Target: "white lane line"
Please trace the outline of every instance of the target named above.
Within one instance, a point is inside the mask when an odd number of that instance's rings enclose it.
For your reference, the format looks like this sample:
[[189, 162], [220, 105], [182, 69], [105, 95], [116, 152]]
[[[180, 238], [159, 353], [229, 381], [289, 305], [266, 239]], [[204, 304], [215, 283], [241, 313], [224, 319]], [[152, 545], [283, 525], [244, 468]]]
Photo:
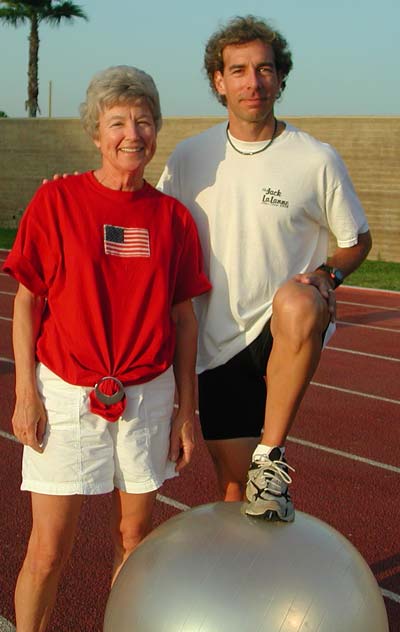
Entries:
[[293, 443], [325, 452], [351, 460], [364, 463], [368, 465], [393, 472], [400, 475], [400, 467], [394, 466], [380, 462], [332, 448], [331, 448], [305, 440], [298, 438], [289, 435], [287, 440]]
[[9, 358], [3, 357], [0, 356], [0, 362], [11, 363], [11, 364], [15, 364], [15, 361], [14, 360]]
[[18, 439], [13, 435], [0, 429], [0, 437], [10, 440], [19, 444], [20, 443]]
[[1, 296], [2, 295], [14, 296], [17, 294], [14, 292], [0, 291]]
[[16, 629], [11, 622], [1, 616], [0, 617], [0, 632], [16, 632]]
[[400, 400], [397, 400], [375, 395], [370, 394], [348, 389], [337, 387], [331, 385], [314, 382], [310, 382], [311, 385], [323, 388], [330, 389], [341, 392], [349, 394], [386, 402], [395, 404], [400, 405]]
[[400, 312], [400, 308], [398, 307], [389, 307], [385, 306], [377, 305], [362, 303], [346, 301], [338, 300], [337, 302], [338, 304], [349, 305], [364, 307], [387, 311], [395, 311]]
[[348, 289], [360, 291], [361, 294], [363, 291], [367, 292], [371, 292], [384, 293], [398, 295], [400, 298], [400, 292], [395, 290], [380, 289], [374, 288], [366, 288], [366, 287], [347, 285], [343, 285], [341, 289]]
[[191, 507], [176, 500], [162, 495], [161, 494], [157, 494], [157, 499], [158, 501], [173, 507], [182, 511], [186, 511], [190, 509], [191, 509]]
[[348, 349], [335, 347], [328, 345], [324, 348], [326, 349], [346, 353], [363, 356], [370, 358], [377, 359], [387, 360], [389, 361], [400, 362], [400, 358], [395, 358], [391, 356], [386, 356], [357, 351]]
[[400, 604], [400, 595], [382, 588], [380, 589], [383, 596]]
[[338, 319], [337, 324], [341, 325], [371, 329], [380, 331], [396, 333], [400, 334], [400, 329], [396, 329], [377, 326], [361, 324], [357, 323], [339, 320]]
[[9, 321], [7, 322], [12, 322], [12, 318], [0, 316], [0, 320]]

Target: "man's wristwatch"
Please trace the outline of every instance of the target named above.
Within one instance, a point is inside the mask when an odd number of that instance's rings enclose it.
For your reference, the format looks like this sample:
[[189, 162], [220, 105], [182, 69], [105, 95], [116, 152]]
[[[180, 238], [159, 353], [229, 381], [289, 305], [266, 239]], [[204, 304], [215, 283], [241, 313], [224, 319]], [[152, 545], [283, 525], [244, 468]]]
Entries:
[[334, 285], [334, 289], [335, 289], [340, 285], [341, 285], [344, 279], [344, 275], [342, 271], [339, 269], [325, 264], [321, 264], [317, 269], [318, 270], [322, 270], [328, 273]]

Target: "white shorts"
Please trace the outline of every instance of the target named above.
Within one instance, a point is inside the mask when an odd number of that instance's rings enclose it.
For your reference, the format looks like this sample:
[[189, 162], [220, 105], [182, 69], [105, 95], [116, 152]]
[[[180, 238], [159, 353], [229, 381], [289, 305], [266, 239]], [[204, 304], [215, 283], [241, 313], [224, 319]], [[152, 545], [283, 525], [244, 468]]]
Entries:
[[128, 493], [145, 493], [158, 489], [166, 479], [176, 476], [175, 464], [168, 460], [171, 420], [173, 409], [175, 384], [172, 367], [156, 378], [143, 384], [126, 387], [126, 408], [121, 418], [112, 424], [89, 410], [89, 388], [72, 385], [64, 381], [41, 363], [37, 368], [37, 382], [48, 416], [43, 453], [38, 453], [28, 446], [24, 446], [21, 489], [51, 495], [71, 495], [76, 494], [89, 495], [107, 493], [116, 487]]

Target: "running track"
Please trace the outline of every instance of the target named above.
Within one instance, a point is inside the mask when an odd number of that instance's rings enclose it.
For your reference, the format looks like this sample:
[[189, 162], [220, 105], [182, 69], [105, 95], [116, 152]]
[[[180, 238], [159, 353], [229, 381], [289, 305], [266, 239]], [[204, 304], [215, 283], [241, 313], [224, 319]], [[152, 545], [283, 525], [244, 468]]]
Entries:
[[[400, 293], [343, 287], [338, 290], [338, 330], [325, 351], [319, 368], [302, 404], [288, 442], [289, 459], [296, 469], [293, 491], [297, 508], [326, 521], [346, 536], [358, 549], [371, 567], [385, 598], [391, 632], [400, 632], [400, 501]], [[30, 527], [28, 494], [19, 492], [21, 447], [12, 436], [10, 422], [13, 405], [14, 369], [11, 344], [12, 307], [16, 286], [13, 280], [1, 273], [0, 278], [0, 464], [0, 630], [13, 630], [13, 592], [17, 573], [23, 558]], [[88, 499], [84, 504], [79, 532], [71, 560], [61, 584], [57, 606], [50, 628], [51, 632], [101, 632], [111, 569], [111, 548], [107, 530], [110, 496], [106, 495]], [[199, 504], [217, 500], [215, 478], [209, 458], [197, 428], [197, 450], [192, 463], [179, 480], [170, 481], [160, 490], [154, 518], [155, 526], [178, 512]], [[6, 254], [0, 251], [0, 266]]]

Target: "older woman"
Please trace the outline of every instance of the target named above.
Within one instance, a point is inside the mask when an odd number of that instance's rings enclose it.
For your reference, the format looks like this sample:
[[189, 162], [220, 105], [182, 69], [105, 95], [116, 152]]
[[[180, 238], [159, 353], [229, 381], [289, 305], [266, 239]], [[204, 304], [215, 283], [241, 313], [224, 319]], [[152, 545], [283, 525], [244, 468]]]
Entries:
[[[54, 603], [60, 574], [70, 552], [84, 495], [113, 492], [112, 527], [115, 547], [114, 578], [125, 559], [149, 530], [157, 488], [189, 462], [193, 448], [194, 370], [197, 330], [190, 298], [209, 290], [210, 285], [202, 270], [201, 252], [195, 226], [188, 211], [178, 201], [155, 190], [144, 179], [144, 169], [154, 155], [161, 118], [158, 93], [151, 77], [136, 68], [118, 66], [97, 74], [89, 85], [86, 102], [81, 106], [81, 120], [101, 153], [101, 167], [95, 171], [47, 183], [39, 189], [24, 214], [13, 249], [3, 268], [20, 282], [15, 302], [13, 335], [16, 366], [16, 403], [13, 419], [14, 434], [24, 445], [22, 489], [31, 491], [33, 524], [26, 557], [18, 579], [15, 600], [18, 632], [44, 632]], [[175, 382], [180, 406], [171, 426]]]

